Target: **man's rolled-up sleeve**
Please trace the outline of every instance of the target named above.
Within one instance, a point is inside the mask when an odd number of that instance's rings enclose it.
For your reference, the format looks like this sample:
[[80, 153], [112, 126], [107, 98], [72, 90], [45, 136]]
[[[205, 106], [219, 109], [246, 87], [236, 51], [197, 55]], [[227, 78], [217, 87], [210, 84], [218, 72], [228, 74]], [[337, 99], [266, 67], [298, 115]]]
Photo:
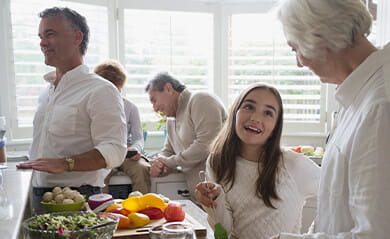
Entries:
[[91, 118], [91, 136], [96, 149], [101, 153], [104, 158], [108, 169], [120, 166], [124, 161], [127, 149], [127, 129], [123, 105], [123, 101], [117, 89], [113, 86], [107, 86], [99, 88], [91, 97], [88, 106], [89, 115]]

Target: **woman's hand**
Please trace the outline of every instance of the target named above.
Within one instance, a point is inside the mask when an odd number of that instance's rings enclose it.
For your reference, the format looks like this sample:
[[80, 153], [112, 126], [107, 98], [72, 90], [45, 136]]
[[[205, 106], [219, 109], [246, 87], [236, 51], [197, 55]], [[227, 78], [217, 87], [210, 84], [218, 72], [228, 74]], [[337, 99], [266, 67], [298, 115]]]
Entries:
[[215, 207], [218, 205], [217, 204], [214, 200], [220, 195], [221, 191], [221, 185], [210, 182], [201, 182], [196, 185], [195, 193], [195, 197], [198, 202], [207, 207]]

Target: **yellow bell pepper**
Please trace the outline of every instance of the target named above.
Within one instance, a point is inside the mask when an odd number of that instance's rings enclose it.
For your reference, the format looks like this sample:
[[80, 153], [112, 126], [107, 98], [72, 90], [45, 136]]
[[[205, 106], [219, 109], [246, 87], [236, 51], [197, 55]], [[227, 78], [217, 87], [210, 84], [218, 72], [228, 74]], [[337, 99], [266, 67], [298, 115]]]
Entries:
[[137, 212], [141, 210], [145, 209], [149, 207], [153, 207], [161, 209], [163, 212], [166, 207], [167, 207], [167, 203], [165, 203], [163, 199], [156, 194], [152, 193], [149, 193], [142, 196], [138, 196], [127, 198], [126, 200], [122, 201], [122, 206], [126, 209], [132, 212]]
[[131, 197], [126, 199], [123, 201], [122, 202], [122, 206], [126, 209], [132, 212], [136, 212], [144, 209], [143, 206], [143, 202], [142, 204], [141, 197], [139, 196], [134, 196], [136, 197]]
[[148, 194], [143, 195], [141, 200], [144, 202], [145, 206], [145, 208], [152, 207], [158, 208], [162, 210], [163, 212], [165, 208], [166, 208], [168, 204], [166, 203], [165, 202], [161, 197], [156, 194], [152, 193], [148, 193]]
[[149, 223], [150, 222], [150, 218], [147, 215], [139, 213], [133, 212], [129, 214], [128, 213], [128, 218], [129, 218], [131, 222], [130, 227], [141, 227]]

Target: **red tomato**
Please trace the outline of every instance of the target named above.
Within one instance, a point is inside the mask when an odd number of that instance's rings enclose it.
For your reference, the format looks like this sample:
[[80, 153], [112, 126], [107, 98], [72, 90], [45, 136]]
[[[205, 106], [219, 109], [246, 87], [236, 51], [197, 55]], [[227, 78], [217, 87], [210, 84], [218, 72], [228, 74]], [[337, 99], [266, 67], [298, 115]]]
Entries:
[[164, 217], [167, 221], [168, 222], [179, 221], [183, 221], [185, 217], [185, 212], [181, 205], [177, 203], [172, 202], [168, 204], [164, 211]]
[[158, 219], [163, 218], [164, 214], [163, 216], [163, 211], [161, 209], [153, 207], [150, 207], [143, 210], [137, 212], [140, 213], [147, 215], [150, 219]]

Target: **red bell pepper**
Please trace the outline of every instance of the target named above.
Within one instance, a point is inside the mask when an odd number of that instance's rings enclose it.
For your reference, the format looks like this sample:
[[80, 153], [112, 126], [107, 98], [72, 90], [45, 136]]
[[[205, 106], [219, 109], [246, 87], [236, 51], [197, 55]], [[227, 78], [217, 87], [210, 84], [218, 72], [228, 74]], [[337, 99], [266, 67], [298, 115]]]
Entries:
[[137, 212], [140, 213], [147, 215], [150, 219], [158, 219], [163, 218], [164, 214], [163, 216], [163, 211], [161, 209], [153, 207], [149, 207], [149, 208], [144, 209], [140, 211]]

